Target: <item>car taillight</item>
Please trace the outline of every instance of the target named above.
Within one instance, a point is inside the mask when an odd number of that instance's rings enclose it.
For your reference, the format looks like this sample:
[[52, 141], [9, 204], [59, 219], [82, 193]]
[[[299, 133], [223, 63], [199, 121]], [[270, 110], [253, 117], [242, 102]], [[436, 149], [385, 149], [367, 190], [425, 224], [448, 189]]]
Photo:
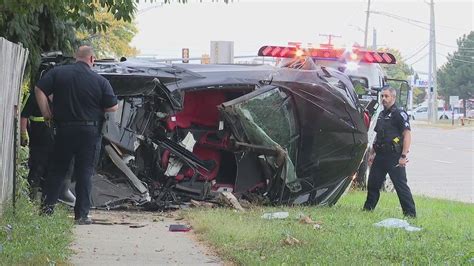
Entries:
[[368, 129], [370, 125], [370, 119], [369, 115], [367, 111], [365, 111], [364, 114], [364, 123], [367, 128]]

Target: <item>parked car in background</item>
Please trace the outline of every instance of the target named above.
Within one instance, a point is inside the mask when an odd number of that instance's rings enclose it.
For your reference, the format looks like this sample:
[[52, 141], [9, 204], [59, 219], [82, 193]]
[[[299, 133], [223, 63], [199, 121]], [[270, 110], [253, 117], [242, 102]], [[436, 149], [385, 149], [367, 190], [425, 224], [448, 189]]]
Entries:
[[[407, 112], [412, 120], [427, 120], [428, 118], [428, 107], [426, 106], [420, 106], [411, 111]], [[452, 109], [446, 109], [443, 107], [438, 107], [438, 119], [442, 120], [445, 119], [451, 119], [452, 117]], [[463, 117], [463, 111], [461, 108], [455, 107], [454, 110], [454, 119], [458, 119]]]

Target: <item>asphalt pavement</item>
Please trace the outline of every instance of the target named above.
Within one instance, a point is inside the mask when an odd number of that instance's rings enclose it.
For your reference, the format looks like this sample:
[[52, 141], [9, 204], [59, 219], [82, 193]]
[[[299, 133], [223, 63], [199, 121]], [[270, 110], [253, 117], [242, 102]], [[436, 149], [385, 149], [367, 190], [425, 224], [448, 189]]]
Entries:
[[410, 161], [407, 167], [407, 172], [408, 182], [412, 190], [413, 194], [424, 195], [432, 197], [448, 199], [470, 203], [474, 203], [474, 127], [459, 127], [451, 128], [448, 124], [441, 127], [429, 125], [425, 122], [414, 121], [412, 124], [412, 141], [411, 150], [408, 157]]

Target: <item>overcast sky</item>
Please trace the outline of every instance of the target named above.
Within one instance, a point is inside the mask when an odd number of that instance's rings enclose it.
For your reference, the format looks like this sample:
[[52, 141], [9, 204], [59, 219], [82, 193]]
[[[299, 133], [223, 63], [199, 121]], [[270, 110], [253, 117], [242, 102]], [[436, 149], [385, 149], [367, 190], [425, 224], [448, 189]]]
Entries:
[[[181, 48], [190, 48], [190, 57], [200, 57], [204, 52], [209, 54], [210, 40], [234, 41], [234, 55], [252, 55], [257, 53], [259, 47], [263, 45], [286, 45], [289, 41], [318, 44], [327, 42], [327, 38], [319, 34], [332, 34], [342, 36], [335, 39], [334, 44], [342, 46], [350, 46], [355, 42], [363, 44], [363, 29], [365, 25], [365, 11], [367, 7], [367, 0], [356, 0], [270, 1], [235, 0], [232, 4], [216, 3], [200, 3], [194, 0], [188, 0], [189, 4], [145, 4], [142, 0], [136, 20], [139, 32], [131, 43], [145, 55], [153, 54], [163, 58], [181, 57]], [[409, 64], [413, 64], [414, 70], [427, 72], [428, 64], [428, 46], [421, 49], [429, 40], [428, 24], [421, 24], [413, 21], [429, 23], [430, 8], [423, 0], [396, 1], [382, 0], [371, 0], [371, 10], [388, 13], [411, 19], [402, 21], [384, 15], [374, 14], [370, 15], [368, 44], [372, 45], [372, 28], [377, 29], [377, 45], [400, 49]], [[437, 63], [438, 67], [445, 63], [447, 54], [455, 50], [457, 38], [473, 30], [473, 0], [458, 1], [438, 0], [435, 5], [437, 52]]]

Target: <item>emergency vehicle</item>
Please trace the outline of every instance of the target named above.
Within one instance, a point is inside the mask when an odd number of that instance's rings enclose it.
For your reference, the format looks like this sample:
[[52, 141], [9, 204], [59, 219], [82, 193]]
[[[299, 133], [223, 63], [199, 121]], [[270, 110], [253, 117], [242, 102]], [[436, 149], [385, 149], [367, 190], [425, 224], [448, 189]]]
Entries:
[[[299, 58], [310, 57], [316, 65], [336, 69], [349, 77], [353, 84], [358, 95], [360, 104], [364, 107], [366, 115], [365, 120], [368, 130], [368, 148], [372, 147], [376, 135], [374, 130], [379, 113], [384, 109], [381, 103], [381, 91], [383, 87], [390, 86], [397, 90], [397, 106], [406, 109], [411, 91], [409, 84], [406, 80], [391, 79], [387, 77], [385, 72], [380, 64], [396, 64], [396, 58], [391, 53], [385, 52], [365, 50], [359, 47], [355, 46], [349, 49], [345, 48], [335, 48], [330, 44], [324, 44], [317, 48], [304, 48], [297, 46], [264, 46], [259, 49], [258, 56], [269, 56], [279, 58], [295, 59]], [[360, 166], [355, 182], [364, 187], [366, 186], [368, 175], [366, 155]], [[285, 60], [281, 60], [283, 64], [289, 65]]]

